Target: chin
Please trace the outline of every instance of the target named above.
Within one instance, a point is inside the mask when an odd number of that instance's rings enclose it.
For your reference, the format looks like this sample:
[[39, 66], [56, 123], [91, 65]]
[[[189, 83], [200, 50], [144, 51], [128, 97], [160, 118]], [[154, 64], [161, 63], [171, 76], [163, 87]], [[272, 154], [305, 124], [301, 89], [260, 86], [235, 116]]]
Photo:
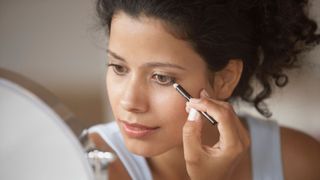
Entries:
[[151, 157], [159, 155], [171, 149], [171, 148], [165, 146], [160, 144], [150, 143], [141, 141], [133, 140], [125, 140], [125, 144], [128, 150], [132, 153], [145, 157]]
[[156, 156], [160, 154], [161, 154], [166, 151], [165, 149], [161, 148], [159, 148], [159, 145], [155, 145], [154, 143], [143, 142], [136, 140], [125, 140], [125, 144], [128, 150], [133, 153], [140, 156], [149, 157]]

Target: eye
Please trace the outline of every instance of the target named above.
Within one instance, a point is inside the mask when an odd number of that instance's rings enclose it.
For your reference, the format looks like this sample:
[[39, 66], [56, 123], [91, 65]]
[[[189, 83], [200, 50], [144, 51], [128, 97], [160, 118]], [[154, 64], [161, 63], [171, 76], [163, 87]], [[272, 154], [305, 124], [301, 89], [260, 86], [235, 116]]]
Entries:
[[123, 75], [128, 72], [128, 69], [123, 66], [116, 64], [108, 64], [108, 67], [112, 67], [113, 71], [118, 75]]
[[175, 82], [175, 78], [167, 75], [155, 74], [151, 77], [157, 82], [157, 83], [161, 85], [165, 85], [167, 86], [171, 85]]

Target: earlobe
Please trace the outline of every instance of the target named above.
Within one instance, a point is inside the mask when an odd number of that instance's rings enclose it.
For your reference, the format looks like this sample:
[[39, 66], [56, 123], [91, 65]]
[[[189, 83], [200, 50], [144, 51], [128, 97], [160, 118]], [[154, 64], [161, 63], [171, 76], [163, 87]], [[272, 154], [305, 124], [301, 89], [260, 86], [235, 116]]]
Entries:
[[213, 86], [215, 90], [217, 98], [223, 100], [225, 100], [229, 98], [232, 94], [240, 79], [242, 73], [243, 67], [243, 63], [241, 59], [231, 59], [226, 67], [220, 71], [215, 73], [214, 81], [213, 82]]

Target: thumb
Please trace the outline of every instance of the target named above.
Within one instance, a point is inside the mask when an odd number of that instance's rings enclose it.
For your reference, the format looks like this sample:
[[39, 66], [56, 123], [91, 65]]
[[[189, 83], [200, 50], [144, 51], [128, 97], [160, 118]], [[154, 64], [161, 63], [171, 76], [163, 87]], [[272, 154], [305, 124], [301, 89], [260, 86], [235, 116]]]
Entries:
[[193, 162], [198, 160], [202, 152], [201, 134], [202, 124], [200, 113], [195, 109], [191, 108], [189, 112], [188, 120], [186, 122], [183, 128], [183, 140], [184, 154], [186, 161], [190, 161]]

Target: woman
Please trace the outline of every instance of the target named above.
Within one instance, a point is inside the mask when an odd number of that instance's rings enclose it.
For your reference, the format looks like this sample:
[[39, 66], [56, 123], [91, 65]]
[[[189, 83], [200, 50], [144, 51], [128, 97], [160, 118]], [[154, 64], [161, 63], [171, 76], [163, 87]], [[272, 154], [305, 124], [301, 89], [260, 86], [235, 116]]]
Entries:
[[[317, 25], [306, 16], [303, 9], [307, 2], [303, 1], [284, 0], [280, 1], [232, 0], [227, 1], [209, 0], [174, 1], [170, 0], [98, 0], [97, 8], [102, 24], [106, 28], [109, 38], [107, 51], [108, 55], [107, 90], [115, 121], [106, 125], [94, 126], [91, 130], [93, 139], [101, 149], [115, 152], [120, 159], [109, 167], [110, 179], [197, 179], [320, 179], [320, 172], [317, 168], [320, 161], [320, 146], [318, 142], [305, 134], [288, 128], [279, 128], [275, 122], [257, 120], [249, 116], [239, 117], [233, 110], [231, 103], [235, 99], [240, 98], [254, 105], [258, 111], [266, 117], [271, 116], [262, 101], [271, 95], [273, 83], [282, 88], [289, 81], [283, 70], [295, 66], [298, 54], [316, 44], [320, 38], [315, 32]], [[195, 98], [188, 102], [171, 87], [175, 82], [180, 84]], [[217, 126], [212, 125], [198, 113], [188, 117], [188, 113], [191, 108], [208, 113], [218, 122]], [[260, 90], [254, 90], [251, 84], [254, 79], [261, 85]]]

